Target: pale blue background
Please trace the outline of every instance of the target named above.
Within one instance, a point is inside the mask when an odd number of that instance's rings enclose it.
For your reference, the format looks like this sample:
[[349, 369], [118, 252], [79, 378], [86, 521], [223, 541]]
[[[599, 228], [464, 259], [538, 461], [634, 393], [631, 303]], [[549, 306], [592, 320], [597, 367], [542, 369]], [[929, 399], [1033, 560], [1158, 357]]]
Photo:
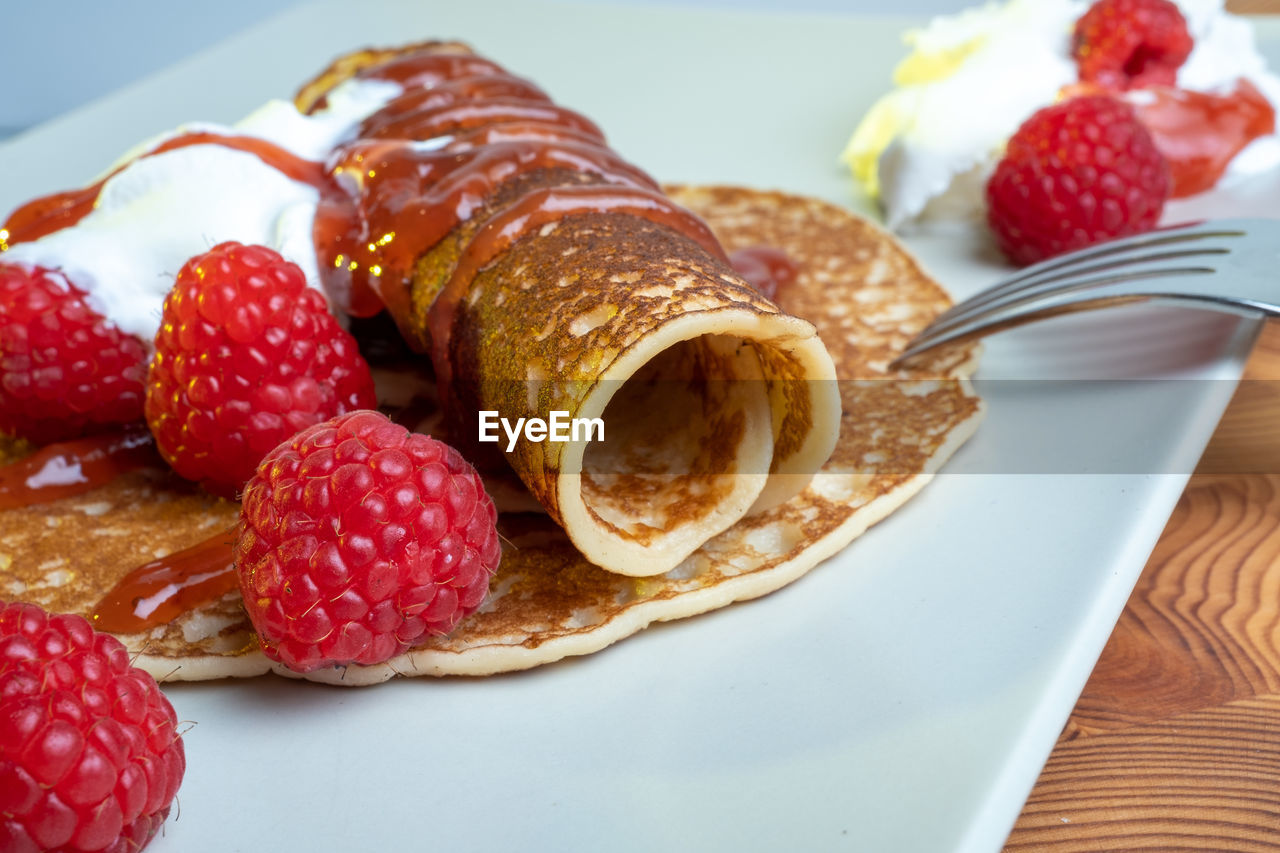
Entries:
[[[0, 138], [61, 114], [152, 73], [296, 6], [304, 5], [306, 0], [218, 0], [214, 2], [177, 2], [173, 0], [43, 0], [0, 0]], [[862, 14], [876, 13], [927, 16], [979, 4], [977, 0], [820, 0], [671, 0], [667, 5]], [[578, 0], [594, 4], [622, 3], [655, 5], [658, 0]], [[352, 0], [353, 15], [360, 7], [358, 0]]]

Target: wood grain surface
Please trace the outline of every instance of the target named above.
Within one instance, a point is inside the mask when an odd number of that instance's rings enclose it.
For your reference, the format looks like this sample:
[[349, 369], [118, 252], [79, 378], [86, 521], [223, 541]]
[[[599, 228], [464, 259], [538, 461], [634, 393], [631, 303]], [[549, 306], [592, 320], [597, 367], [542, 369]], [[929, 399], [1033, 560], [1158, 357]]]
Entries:
[[1240, 387], [1166, 527], [1055, 748], [1006, 843], [1006, 851], [1280, 851], [1280, 323], [1265, 328]]

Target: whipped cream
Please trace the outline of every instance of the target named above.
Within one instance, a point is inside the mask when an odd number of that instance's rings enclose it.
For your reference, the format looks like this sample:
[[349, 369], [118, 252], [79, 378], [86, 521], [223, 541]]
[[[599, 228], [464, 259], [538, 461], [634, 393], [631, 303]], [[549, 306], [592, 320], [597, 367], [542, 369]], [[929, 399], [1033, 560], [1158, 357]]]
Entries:
[[[888, 227], [897, 228], [918, 219], [978, 217], [983, 213], [983, 188], [1009, 137], [1037, 110], [1054, 102], [1062, 87], [1077, 82], [1077, 71], [1069, 49], [1075, 23], [1091, 4], [1082, 0], [1009, 0], [934, 19], [927, 27], [905, 34], [913, 51], [894, 73], [898, 88], [881, 98], [865, 116], [842, 156], [856, 176], [881, 203]], [[1177, 74], [1179, 88], [1208, 92], [1229, 89], [1239, 77], [1250, 80], [1273, 105], [1280, 105], [1280, 78], [1268, 70], [1247, 20], [1224, 13], [1222, 0], [1176, 0], [1194, 40], [1194, 49]], [[1255, 141], [1234, 159], [1227, 175], [1264, 171], [1280, 165], [1280, 141], [1273, 135]]]
[[403, 91], [397, 83], [350, 79], [330, 92], [325, 110], [304, 116], [290, 102], [270, 101], [234, 125], [189, 124], [144, 142], [116, 163], [125, 166], [105, 182], [93, 210], [74, 225], [34, 241], [12, 245], [0, 260], [57, 269], [86, 294], [87, 303], [121, 329], [150, 344], [159, 326], [163, 301], [185, 261], [228, 239], [270, 247], [302, 268], [310, 286], [321, 288], [312, 231], [320, 192], [309, 184], [293, 180], [253, 154], [212, 143], [191, 145], [140, 158], [169, 138], [195, 131], [260, 138], [307, 160], [326, 161], [336, 146], [352, 138], [361, 122]]

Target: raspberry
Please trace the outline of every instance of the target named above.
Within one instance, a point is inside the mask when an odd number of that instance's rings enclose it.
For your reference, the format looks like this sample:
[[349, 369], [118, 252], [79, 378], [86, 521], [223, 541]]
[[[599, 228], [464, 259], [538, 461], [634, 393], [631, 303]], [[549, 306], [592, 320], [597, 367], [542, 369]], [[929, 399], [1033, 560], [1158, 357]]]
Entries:
[[410, 432], [375, 411], [349, 413], [306, 429], [268, 454], [246, 487], [235, 556], [245, 605], [266, 654], [297, 671], [310, 671], [327, 665], [374, 664], [390, 659], [427, 634], [445, 634], [482, 603], [500, 558], [495, 509], [477, 473], [452, 447], [425, 435]]
[[1112, 238], [1149, 230], [1157, 223], [1170, 187], [1167, 164], [1130, 106], [1109, 96], [1091, 95], [1073, 98], [1042, 109], [1025, 122], [1009, 141], [1005, 154], [986, 185], [988, 220], [1002, 251], [1014, 263], [1025, 264]]
[[1077, 22], [1073, 37], [1072, 52], [1077, 64], [1079, 80], [1118, 90], [1158, 85], [1173, 86], [1176, 82], [1177, 71], [1192, 50], [1193, 43], [1184, 18], [1176, 5], [1168, 0], [1097, 0]]
[[146, 388], [145, 414], [160, 451], [179, 475], [202, 484], [212, 493], [230, 497], [243, 485], [266, 453], [298, 430], [338, 414], [375, 405], [371, 374], [353, 339], [329, 313], [320, 292], [307, 286], [302, 270], [268, 248], [227, 242], [187, 261], [165, 301]]
[[119, 330], [87, 305], [84, 292], [73, 287], [60, 273], [41, 268], [0, 263], [0, 431], [45, 443], [76, 437], [141, 419], [146, 352], [142, 341]]
[[0, 603], [0, 849], [12, 853], [42, 851], [131, 853], [145, 846], [165, 819], [185, 771], [185, 755], [174, 710], [150, 675], [132, 666], [126, 649], [116, 638], [94, 631], [86, 619], [73, 615], [51, 615], [33, 604]]

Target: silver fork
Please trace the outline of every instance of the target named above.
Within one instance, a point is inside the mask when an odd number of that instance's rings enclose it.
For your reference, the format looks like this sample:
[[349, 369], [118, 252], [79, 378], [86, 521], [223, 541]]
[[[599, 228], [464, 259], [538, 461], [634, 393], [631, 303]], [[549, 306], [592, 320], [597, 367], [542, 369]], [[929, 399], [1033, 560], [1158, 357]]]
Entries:
[[944, 312], [911, 341], [891, 367], [939, 346], [973, 340], [999, 331], [1056, 315], [1142, 301], [1175, 303], [1252, 317], [1280, 316], [1280, 219], [1232, 219], [1208, 221], [1158, 230], [1103, 243], [1032, 265]]

